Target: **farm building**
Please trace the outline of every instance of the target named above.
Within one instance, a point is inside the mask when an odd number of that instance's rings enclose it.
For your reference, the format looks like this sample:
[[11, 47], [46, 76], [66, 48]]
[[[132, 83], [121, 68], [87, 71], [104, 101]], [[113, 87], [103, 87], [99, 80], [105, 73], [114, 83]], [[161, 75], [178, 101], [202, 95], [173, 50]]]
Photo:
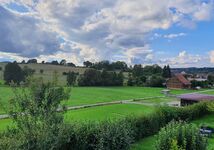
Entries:
[[172, 89], [180, 89], [191, 88], [191, 84], [190, 81], [189, 81], [181, 74], [177, 74], [175, 75], [169, 79], [167, 80], [166, 84], [167, 88]]
[[180, 99], [180, 105], [183, 106], [189, 105], [200, 102], [210, 101], [214, 101], [214, 95], [200, 94], [184, 94], [177, 97]]

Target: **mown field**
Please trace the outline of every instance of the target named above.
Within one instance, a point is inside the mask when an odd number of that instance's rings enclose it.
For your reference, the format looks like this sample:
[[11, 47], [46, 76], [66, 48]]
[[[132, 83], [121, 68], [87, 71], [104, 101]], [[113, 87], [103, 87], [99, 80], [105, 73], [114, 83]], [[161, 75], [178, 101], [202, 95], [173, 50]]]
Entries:
[[[153, 97], [164, 96], [161, 92], [164, 88], [158, 88], [138, 87], [74, 87], [70, 89], [72, 90], [71, 91], [69, 100], [62, 102], [67, 106], [77, 106], [89, 104], [93, 104], [105, 102], [109, 102], [123, 100], [147, 98]], [[0, 114], [4, 114], [6, 112], [9, 102], [9, 101], [13, 96], [13, 92], [11, 87], [0, 87]], [[147, 99], [142, 102], [151, 102], [155, 103], [166, 102], [170, 101], [172, 99], [166, 98], [156, 98], [152, 99]], [[174, 94], [180, 94], [184, 93], [195, 92], [192, 90], [172, 90], [171, 93]]]
[[[133, 150], [155, 150], [155, 143], [156, 139], [155, 135], [144, 139], [133, 145], [134, 146], [130, 149]], [[210, 114], [212, 115], [208, 115], [199, 119], [193, 121], [190, 123], [193, 123], [197, 125], [199, 128], [202, 125], [208, 125], [206, 126], [213, 127], [214, 129], [214, 114]], [[210, 138], [209, 137], [208, 144], [208, 150], [214, 150], [214, 137]]]

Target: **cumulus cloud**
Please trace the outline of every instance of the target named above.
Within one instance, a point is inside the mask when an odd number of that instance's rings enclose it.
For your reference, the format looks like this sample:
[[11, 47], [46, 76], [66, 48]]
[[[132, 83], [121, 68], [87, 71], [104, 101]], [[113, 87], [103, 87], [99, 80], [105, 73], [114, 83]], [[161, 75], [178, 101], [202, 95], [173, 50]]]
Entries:
[[44, 30], [41, 23], [40, 24], [40, 20], [31, 16], [25, 15], [15, 14], [11, 12], [3, 7], [0, 6], [0, 20], [1, 24], [0, 29], [0, 34], [1, 38], [0, 43], [0, 51], [4, 52], [15, 53], [22, 56], [30, 57], [34, 57], [38, 56], [42, 54], [52, 54], [58, 51], [60, 46], [59, 40], [57, 38], [55, 33]]
[[214, 63], [214, 50], [210, 52], [210, 62], [213, 63]]
[[[0, 21], [5, 25], [0, 27], [0, 36], [4, 37], [0, 44], [0, 51], [6, 52], [15, 53], [21, 56], [30, 57], [45, 57], [53, 58], [54, 56], [59, 57], [70, 56], [75, 62], [86, 60], [100, 60], [105, 59], [114, 60], [119, 58], [130, 63], [142, 63], [151, 61], [153, 57], [153, 51], [149, 47], [148, 40], [152, 31], [160, 29], [165, 30], [175, 25], [180, 25], [189, 27], [193, 26], [199, 21], [204, 21], [212, 18], [213, 6], [213, 0], [209, 0], [205, 2], [202, 0], [161, 0], [150, 0], [148, 1], [142, 0], [59, 0], [1, 0], [2, 5], [0, 8]], [[6, 5], [15, 2], [29, 9], [29, 13], [15, 13]], [[170, 39], [187, 35], [184, 33], [161, 35], [165, 38]]]
[[184, 67], [188, 67], [193, 66], [202, 60], [203, 60], [207, 59], [199, 55], [195, 54], [194, 55], [192, 54], [188, 54], [187, 51], [181, 51], [178, 55], [178, 56], [165, 59], [162, 59], [161, 62], [165, 64], [170, 64], [175, 67], [183, 66]]

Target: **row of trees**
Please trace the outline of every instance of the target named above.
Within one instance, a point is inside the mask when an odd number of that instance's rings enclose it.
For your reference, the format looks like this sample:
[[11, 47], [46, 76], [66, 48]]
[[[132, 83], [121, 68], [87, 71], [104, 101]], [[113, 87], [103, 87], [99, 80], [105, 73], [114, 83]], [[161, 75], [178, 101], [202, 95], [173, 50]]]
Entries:
[[[76, 67], [76, 65], [74, 63], [70, 62], [68, 62], [64, 59], [63, 59], [60, 61], [54, 60], [50, 62], [48, 62], [42, 61], [41, 64], [47, 64], [58, 65], [67, 66]], [[23, 60], [23, 61], [19, 63], [23, 64], [37, 64], [38, 63], [37, 59], [30, 59], [27, 61]]]
[[78, 84], [81, 86], [122, 86], [124, 81], [124, 77], [122, 72], [117, 73], [115, 72], [110, 72], [105, 70], [103, 71], [102, 72], [95, 69], [87, 69], [84, 73], [84, 74], [80, 76], [78, 80]]
[[128, 79], [127, 85], [132, 86], [145, 86], [158, 87], [162, 87], [165, 80], [166, 79], [171, 77], [171, 71], [169, 65], [165, 66], [162, 69], [161, 67], [157, 65], [147, 66], [143, 67], [142, 65], [134, 65], [133, 69], [130, 71]]
[[126, 63], [122, 61], [118, 61], [110, 63], [109, 61], [105, 60], [106, 61], [102, 61], [94, 63], [93, 63], [89, 61], [87, 61], [83, 62], [83, 65], [88, 68], [93, 68], [99, 70], [106, 70], [111, 71], [115, 70], [128, 71], [128, 69], [129, 69], [127, 64]]

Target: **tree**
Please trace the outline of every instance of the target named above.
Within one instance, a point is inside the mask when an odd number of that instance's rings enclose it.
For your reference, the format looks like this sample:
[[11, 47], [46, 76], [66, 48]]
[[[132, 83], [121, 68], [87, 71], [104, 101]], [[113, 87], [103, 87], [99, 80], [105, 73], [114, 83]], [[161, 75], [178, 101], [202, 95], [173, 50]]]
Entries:
[[117, 75], [116, 81], [116, 85], [119, 86], [123, 86], [124, 78], [123, 72], [121, 70]]
[[171, 78], [171, 70], [169, 66], [169, 65], [165, 66], [164, 66], [163, 70], [162, 75], [164, 78]]
[[32, 76], [35, 72], [35, 70], [28, 67], [29, 66], [24, 66], [23, 70], [23, 74], [25, 79], [30, 76]]
[[35, 150], [44, 149], [60, 149], [61, 145], [67, 142], [67, 136], [65, 131], [66, 127], [63, 123], [63, 113], [58, 113], [59, 108], [63, 109], [62, 105], [60, 108], [61, 101], [68, 99], [70, 90], [62, 88], [55, 82], [45, 84], [42, 79], [38, 79], [34, 79], [29, 81], [29, 88], [18, 89], [14, 88], [14, 98], [10, 102], [11, 107], [9, 112], [12, 119], [15, 123], [16, 127], [9, 130], [1, 137], [1, 141], [0, 145], [1, 149], [37, 149]]
[[74, 63], [70, 62], [66, 64], [71, 67], [76, 67], [76, 65]]
[[214, 75], [209, 74], [207, 78], [208, 81], [210, 85], [214, 85]]
[[1, 72], [3, 70], [1, 66], [0, 69]]
[[31, 64], [29, 63], [36, 64], [37, 63], [37, 59], [29, 59], [27, 62], [27, 64]]
[[80, 76], [78, 83], [80, 86], [100, 86], [102, 82], [100, 81], [102, 81], [101, 76], [101, 72], [97, 70], [93, 69], [87, 69], [84, 73], [84, 74]]
[[156, 144], [156, 150], [172, 150], [173, 147], [173, 150], [206, 150], [207, 146], [207, 140], [204, 136], [200, 134], [199, 130], [196, 126], [192, 124], [188, 124], [184, 122], [181, 121], [177, 122], [173, 121], [166, 126], [167, 127], [162, 128], [160, 132], [158, 134]]
[[67, 84], [68, 86], [72, 86], [75, 85], [76, 80], [77, 76], [78, 75], [74, 72], [69, 71], [67, 75]]
[[16, 63], [9, 63], [5, 66], [4, 75], [4, 79], [6, 84], [11, 84], [9, 83], [13, 82], [17, 84], [21, 84], [19, 83], [24, 80], [24, 74], [20, 66]]
[[85, 61], [84, 63], [83, 61], [83, 65], [88, 68], [88, 67], [92, 67], [93, 63], [89, 61]]
[[62, 61], [61, 59], [60, 65], [66, 65], [66, 60], [64, 58]]
[[57, 60], [55, 60], [50, 63], [53, 65], [59, 65], [59, 64]]
[[163, 85], [164, 79], [160, 76], [153, 75], [152, 77], [151, 75], [151, 77], [147, 79], [147, 86], [154, 87], [163, 87]]
[[40, 69], [40, 74], [43, 74], [44, 72], [44, 70], [42, 69]]
[[25, 64], [26, 63], [25, 60], [22, 60], [21, 64]]

